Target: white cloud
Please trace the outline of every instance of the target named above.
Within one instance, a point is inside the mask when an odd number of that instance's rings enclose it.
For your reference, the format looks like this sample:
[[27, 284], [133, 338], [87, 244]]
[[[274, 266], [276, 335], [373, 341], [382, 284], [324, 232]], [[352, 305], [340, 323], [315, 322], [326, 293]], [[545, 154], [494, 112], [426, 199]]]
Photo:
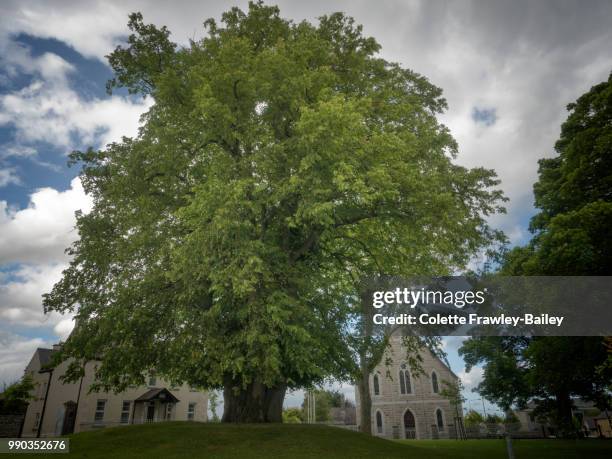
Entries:
[[[55, 312], [44, 314], [42, 304], [42, 295], [49, 292], [55, 283], [60, 280], [62, 271], [67, 265], [59, 264], [39, 264], [35, 265], [22, 265], [11, 275], [12, 279], [0, 285], [0, 323], [31, 327], [54, 327], [66, 318]], [[65, 331], [65, 326], [61, 326], [57, 331], [59, 336]]]
[[148, 100], [133, 101], [125, 97], [114, 96], [110, 98], [86, 100], [70, 87], [66, 79], [38, 79], [22, 89], [0, 96], [0, 125], [9, 125], [15, 129], [16, 143], [24, 148], [35, 142], [45, 142], [64, 149], [68, 151], [81, 145], [104, 145], [112, 141], [120, 140], [122, 135], [133, 136], [137, 133], [140, 115], [149, 108], [152, 103]]
[[[27, 86], [11, 91], [6, 91], [0, 95], [0, 126], [9, 126], [15, 129], [15, 139], [14, 144], [3, 148], [24, 152], [32, 151], [31, 143], [44, 142], [68, 150], [86, 145], [102, 146], [112, 141], [120, 140], [123, 135], [134, 136], [137, 132], [140, 115], [150, 107], [152, 101], [115, 96], [103, 99], [97, 98], [85, 99], [72, 87], [68, 76], [76, 70], [74, 66], [56, 54], [48, 52], [34, 57], [30, 48], [16, 41], [13, 36], [7, 35], [7, 24], [0, 22], [0, 62], [3, 73], [9, 78], [24, 74], [32, 76], [32, 81]], [[45, 36], [44, 30], [37, 34], [31, 31], [34, 35]], [[37, 16], [32, 11], [28, 10], [30, 16]], [[14, 27], [17, 22], [11, 22], [10, 27]], [[41, 22], [48, 25], [47, 19]], [[74, 21], [64, 20], [69, 24]], [[52, 16], [57, 13], [48, 13]]]
[[464, 386], [466, 393], [470, 392], [477, 387], [479, 383], [483, 380], [484, 371], [482, 367], [473, 367], [470, 372], [462, 371], [458, 375]]
[[[120, 139], [121, 135], [134, 135], [137, 131], [139, 116], [150, 105], [149, 101], [134, 101], [116, 96], [106, 99], [83, 99], [70, 85], [69, 74], [74, 71], [73, 66], [56, 55], [49, 53], [34, 58], [28, 48], [4, 41], [4, 49], [8, 51], [2, 57], [6, 72], [16, 74], [25, 73], [33, 75], [33, 80], [27, 87], [0, 95], [0, 125], [10, 125], [15, 128], [15, 140], [3, 146], [0, 156], [5, 160], [15, 156], [24, 157], [43, 165], [49, 165], [39, 160], [33, 143], [44, 142], [69, 150], [81, 143], [88, 143], [96, 146]], [[87, 212], [91, 209], [91, 200], [85, 193], [78, 178], [73, 180], [68, 190], [60, 191], [50, 188], [43, 188], [32, 193], [28, 207], [24, 209], [14, 209], [5, 201], [0, 201], [0, 264], [16, 264], [16, 268], [8, 272], [0, 285], [0, 322], [25, 327], [37, 327], [50, 328], [59, 338], [66, 338], [72, 327], [71, 318], [57, 313], [43, 314], [42, 294], [47, 293], [59, 279], [68, 261], [64, 251], [77, 237], [75, 229], [75, 210]], [[14, 167], [0, 170], [0, 185], [17, 182], [18, 178]]]
[[444, 336], [441, 343], [443, 351], [448, 353], [451, 352], [456, 352], [463, 343], [468, 337], [462, 336]]
[[54, 328], [54, 332], [63, 342], [67, 339], [74, 327], [74, 321], [72, 317], [63, 319], [56, 324]]
[[80, 210], [86, 213], [90, 210], [92, 205], [91, 198], [86, 195], [79, 179], [75, 178], [71, 183], [71, 188], [61, 192], [51, 188], [42, 188], [33, 193], [30, 198], [30, 204], [26, 209], [14, 210], [9, 207], [6, 201], [0, 201], [0, 233], [2, 237], [0, 241], [0, 264], [15, 263], [55, 263], [68, 261], [63, 251], [78, 237], [75, 228], [75, 211]]
[[[279, 0], [282, 15], [299, 21], [342, 10], [364, 25], [364, 32], [375, 37], [382, 45], [382, 56], [421, 73], [443, 89], [450, 109], [442, 118], [460, 144], [459, 162], [468, 166], [483, 166], [495, 169], [503, 181], [501, 185], [511, 199], [508, 215], [491, 218], [491, 223], [505, 230], [513, 242], [525, 242], [524, 220], [533, 212], [532, 184], [537, 178], [537, 159], [554, 154], [553, 145], [566, 114], [565, 105], [608, 76], [610, 70], [609, 45], [612, 40], [612, 7], [609, 2], [593, 0], [586, 9], [580, 2], [466, 2], [390, 1], [372, 9], [370, 1], [324, 1], [298, 2]], [[168, 25], [174, 40], [182, 44], [203, 35], [202, 20], [218, 16], [230, 6], [224, 1], [167, 3], [109, 0], [51, 2], [10, 0], [0, 3], [0, 83], [8, 88], [0, 98], [0, 125], [15, 127], [15, 139], [0, 152], [0, 158], [15, 156], [36, 158], [35, 142], [47, 142], [67, 150], [81, 143], [98, 146], [136, 132], [139, 116], [152, 102], [114, 96], [106, 99], [84, 99], [69, 83], [73, 65], [51, 52], [34, 57], [28, 48], [13, 39], [18, 33], [61, 40], [85, 56], [102, 60], [128, 32], [126, 25], [128, 12], [142, 11], [146, 22]], [[2, 288], [0, 318], [14, 323], [47, 324], [60, 336], [69, 329], [70, 318], [43, 318], [39, 295], [51, 286], [67, 260], [62, 250], [75, 238], [73, 211], [88, 205], [79, 183], [73, 182], [70, 190], [61, 192], [47, 188], [33, 193], [29, 208], [16, 211], [0, 200], [0, 263], [25, 263]], [[489, 126], [473, 122], [472, 113], [474, 106], [495, 109], [496, 122]], [[11, 90], [11, 79], [23, 73], [34, 76], [26, 87]], [[15, 169], [0, 169], [0, 184], [18, 181]], [[468, 385], [476, 386], [483, 370], [474, 368], [470, 374], [462, 373]], [[234, 2], [244, 9], [246, 1]], [[449, 350], [457, 344], [447, 342]]]
[[8, 144], [2, 146], [2, 150], [0, 150], [0, 157], [3, 158], [18, 157], [29, 158], [33, 157], [37, 155], [37, 151], [35, 148], [27, 146], [13, 145]]
[[66, 339], [73, 326], [71, 315], [63, 315], [55, 312], [43, 314], [42, 295], [49, 292], [55, 283], [60, 280], [62, 272], [67, 266], [68, 258], [63, 251], [78, 237], [75, 228], [75, 211], [89, 212], [92, 206], [91, 199], [85, 194], [79, 178], [74, 178], [71, 183], [71, 187], [63, 192], [50, 188], [39, 189], [30, 196], [30, 203], [27, 208], [19, 210], [11, 209], [5, 201], [0, 201], [0, 264], [17, 264], [16, 268], [3, 274], [0, 284], [0, 324], [9, 324], [22, 327], [39, 327], [50, 328], [60, 339]]
[[43, 38], [52, 38], [66, 42], [84, 56], [101, 58], [113, 48], [117, 41], [118, 36], [125, 33], [125, 10], [109, 2], [98, 1], [92, 2], [60, 2], [53, 5], [43, 1], [35, 1], [25, 3], [17, 1], [3, 2], [0, 12], [4, 14], [4, 20], [0, 20], [0, 26], [6, 34], [12, 34], [25, 33]]
[[23, 376], [24, 369], [31, 358], [37, 347], [49, 347], [51, 344], [40, 338], [28, 338], [4, 331], [0, 330], [0, 385], [6, 383], [7, 385], [17, 381]]
[[[608, 47], [612, 39], [612, 8], [607, 1], [592, 1], [586, 9], [578, 2], [475, 2], [461, 3], [442, 1], [388, 2], [373, 10], [367, 1], [330, 1], [295, 2], [280, 0], [281, 15], [296, 20], [316, 20], [317, 16], [343, 10], [364, 25], [364, 32], [375, 37], [382, 45], [382, 55], [421, 73], [443, 89], [450, 109], [442, 118], [460, 144], [459, 162], [468, 166], [480, 165], [495, 169], [502, 180], [502, 186], [511, 200], [508, 215], [492, 220], [495, 224], [517, 236], [516, 225], [523, 225], [533, 210], [532, 184], [537, 178], [537, 159], [554, 154], [553, 145], [559, 133], [559, 126], [566, 116], [565, 106], [608, 75], [610, 68]], [[133, 0], [129, 1], [101, 1], [49, 3], [40, 1], [3, 3], [0, 36], [22, 32], [62, 40], [84, 55], [102, 60], [128, 31], [126, 26], [128, 13], [142, 10], [146, 22], [168, 25], [174, 40], [182, 44], [204, 34], [202, 20], [218, 16], [230, 6], [224, 1], [182, 1], [179, 6]], [[69, 92], [34, 86], [12, 96], [10, 114], [24, 139], [41, 139], [65, 144], [72, 133], [88, 141], [95, 137], [96, 127], [106, 128], [108, 133], [100, 142], [116, 137], [127, 121], [133, 133], [137, 113], [147, 108], [124, 100], [84, 102]], [[488, 107], [496, 110], [497, 122], [491, 126], [475, 123], [471, 116], [474, 107]], [[47, 74], [66, 71], [58, 61], [45, 64]], [[36, 113], [50, 108], [59, 114], [48, 121]], [[244, 10], [247, 1], [234, 2]]]
[[9, 168], [0, 169], [0, 188], [6, 186], [10, 184], [18, 184], [22, 183], [16, 171], [16, 168], [12, 167], [7, 167]]

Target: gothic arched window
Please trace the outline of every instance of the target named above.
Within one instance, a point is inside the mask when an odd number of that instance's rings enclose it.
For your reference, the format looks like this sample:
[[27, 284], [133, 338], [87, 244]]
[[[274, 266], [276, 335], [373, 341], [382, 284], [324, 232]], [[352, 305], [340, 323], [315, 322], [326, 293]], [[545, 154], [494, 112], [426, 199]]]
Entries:
[[438, 379], [436, 372], [434, 371], [431, 376], [432, 391], [437, 394], [439, 392]]
[[406, 365], [407, 364], [402, 364], [400, 370], [399, 381], [400, 379], [400, 394], [410, 394], [412, 393], [410, 373]]
[[376, 423], [377, 433], [382, 434], [383, 432], [383, 420], [382, 413], [379, 411], [377, 411], [376, 414]]
[[375, 374], [373, 378], [373, 385], [374, 395], [380, 395], [380, 387], [379, 378], [377, 374]]
[[443, 414], [441, 409], [437, 409], [436, 412], [436, 421], [439, 432], [444, 430], [444, 425]]

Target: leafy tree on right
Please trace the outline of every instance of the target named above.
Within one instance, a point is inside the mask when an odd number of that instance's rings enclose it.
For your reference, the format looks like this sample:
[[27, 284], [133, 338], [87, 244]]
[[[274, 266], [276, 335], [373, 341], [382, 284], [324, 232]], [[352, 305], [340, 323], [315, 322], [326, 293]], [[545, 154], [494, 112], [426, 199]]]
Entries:
[[612, 240], [609, 236], [612, 229], [612, 73], [607, 81], [600, 83], [567, 107], [570, 114], [561, 127], [561, 136], [554, 146], [559, 156], [539, 160], [539, 180], [534, 184], [535, 206], [541, 211], [531, 219], [530, 231], [535, 235], [527, 246], [514, 248], [504, 255], [501, 273], [508, 275], [610, 275], [612, 271]]
[[[554, 146], [559, 156], [539, 161], [539, 180], [534, 184], [535, 206], [541, 211], [531, 219], [530, 230], [534, 236], [526, 246], [514, 248], [501, 256], [500, 273], [504, 275], [596, 276], [609, 275], [612, 267], [612, 179], [612, 73], [608, 80], [595, 86], [574, 103], [568, 105], [569, 116], [561, 128], [561, 136]], [[555, 425], [562, 436], [573, 436], [577, 433], [572, 417], [573, 398], [579, 397], [593, 401], [602, 411], [611, 409], [612, 366], [606, 363], [609, 358], [604, 337], [478, 337], [468, 339], [460, 350], [469, 369], [478, 364], [484, 364], [484, 377], [476, 391], [507, 410], [514, 406], [523, 406], [529, 399], [537, 402], [536, 414], [546, 417]]]

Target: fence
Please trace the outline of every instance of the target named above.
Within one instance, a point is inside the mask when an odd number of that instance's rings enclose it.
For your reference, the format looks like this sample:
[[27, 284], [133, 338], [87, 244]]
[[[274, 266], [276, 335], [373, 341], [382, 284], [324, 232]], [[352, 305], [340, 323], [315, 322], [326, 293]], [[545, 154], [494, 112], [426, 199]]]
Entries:
[[519, 423], [504, 424], [498, 423], [479, 423], [481, 424], [466, 426], [465, 428], [466, 438], [471, 439], [500, 439], [505, 437], [508, 432], [513, 439], [531, 439], [546, 438], [543, 431], [539, 430], [526, 431], [521, 429], [521, 424]]

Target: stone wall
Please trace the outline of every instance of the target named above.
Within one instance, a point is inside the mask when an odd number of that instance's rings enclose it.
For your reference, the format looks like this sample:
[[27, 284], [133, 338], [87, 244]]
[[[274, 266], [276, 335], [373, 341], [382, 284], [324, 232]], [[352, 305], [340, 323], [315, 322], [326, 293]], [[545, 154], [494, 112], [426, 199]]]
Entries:
[[0, 438], [15, 438], [19, 437], [20, 431], [25, 414], [0, 414]]

